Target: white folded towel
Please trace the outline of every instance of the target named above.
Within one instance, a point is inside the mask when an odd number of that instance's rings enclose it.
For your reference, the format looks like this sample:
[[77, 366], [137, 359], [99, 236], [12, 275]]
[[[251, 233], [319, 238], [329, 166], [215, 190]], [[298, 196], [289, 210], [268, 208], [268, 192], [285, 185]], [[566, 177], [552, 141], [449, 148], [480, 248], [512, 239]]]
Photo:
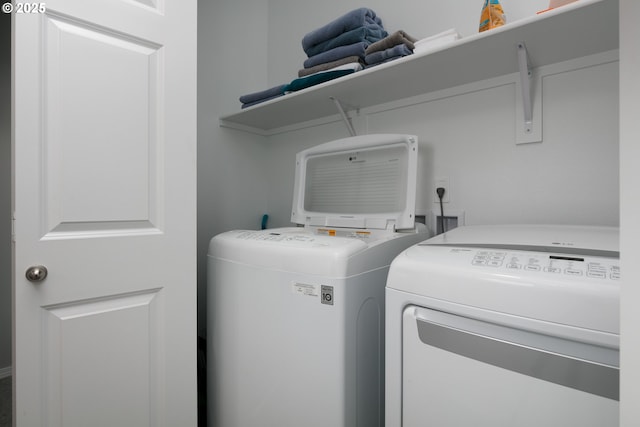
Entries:
[[442, 32], [419, 40], [414, 43], [415, 45], [414, 53], [424, 53], [422, 52], [433, 50], [460, 39], [461, 35], [457, 31], [455, 28], [453, 28]]

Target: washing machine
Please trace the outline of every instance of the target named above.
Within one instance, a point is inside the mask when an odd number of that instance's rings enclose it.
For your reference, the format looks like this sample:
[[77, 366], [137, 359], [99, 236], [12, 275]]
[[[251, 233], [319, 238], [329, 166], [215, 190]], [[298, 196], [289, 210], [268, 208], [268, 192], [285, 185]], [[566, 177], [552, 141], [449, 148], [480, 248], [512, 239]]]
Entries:
[[391, 264], [386, 292], [386, 426], [491, 427], [598, 427], [618, 425], [619, 395], [619, 309], [620, 275], [617, 228], [569, 226], [466, 226], [437, 236], [403, 251]]
[[384, 422], [384, 294], [389, 265], [395, 256], [408, 247], [429, 237], [425, 227], [414, 222], [418, 138], [406, 135], [367, 135], [332, 141], [297, 154], [292, 216], [293, 227], [258, 230], [234, 230], [215, 236], [210, 242], [208, 258], [208, 349], [207, 353], [209, 425], [219, 427], [328, 427], [382, 426]]

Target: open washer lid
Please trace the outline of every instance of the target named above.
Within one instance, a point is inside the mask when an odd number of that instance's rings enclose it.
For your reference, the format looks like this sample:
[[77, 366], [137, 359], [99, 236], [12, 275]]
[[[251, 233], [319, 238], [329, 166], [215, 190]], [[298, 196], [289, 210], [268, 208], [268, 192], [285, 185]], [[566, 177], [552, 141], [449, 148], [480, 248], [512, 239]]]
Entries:
[[292, 215], [292, 222], [309, 226], [321, 226], [394, 230], [415, 228], [415, 209], [418, 141], [416, 136], [399, 134], [374, 134], [335, 140], [297, 153]]

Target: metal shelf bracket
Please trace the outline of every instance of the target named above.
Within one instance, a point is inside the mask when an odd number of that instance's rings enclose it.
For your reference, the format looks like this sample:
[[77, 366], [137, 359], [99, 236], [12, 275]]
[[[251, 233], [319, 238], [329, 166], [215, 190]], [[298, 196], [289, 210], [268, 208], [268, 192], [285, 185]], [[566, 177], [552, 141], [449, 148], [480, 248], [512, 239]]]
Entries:
[[[527, 48], [524, 42], [517, 42], [517, 52], [518, 58], [520, 95], [521, 101], [523, 122], [517, 124], [518, 133], [516, 143], [519, 144], [542, 141], [541, 116], [541, 80], [538, 78], [534, 79], [533, 73], [529, 63]], [[532, 86], [532, 79], [536, 84]], [[533, 102], [537, 97], [537, 104]], [[535, 114], [535, 123], [534, 120], [534, 112]]]
[[532, 111], [531, 88], [530, 82], [531, 72], [529, 67], [527, 50], [523, 42], [517, 44], [521, 88], [524, 116], [524, 129], [525, 133], [532, 133]]
[[329, 97], [334, 103], [347, 127], [351, 136], [355, 136], [357, 135], [350, 118], [348, 117], [343, 108], [340, 102], [337, 98], [333, 97]]

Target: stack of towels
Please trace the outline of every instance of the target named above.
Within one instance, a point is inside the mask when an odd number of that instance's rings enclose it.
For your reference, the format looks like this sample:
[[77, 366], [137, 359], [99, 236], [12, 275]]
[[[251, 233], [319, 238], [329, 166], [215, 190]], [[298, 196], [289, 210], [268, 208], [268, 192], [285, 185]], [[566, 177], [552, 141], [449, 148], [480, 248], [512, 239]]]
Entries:
[[363, 69], [366, 49], [370, 44], [380, 41], [388, 35], [382, 24], [381, 20], [372, 9], [362, 7], [351, 11], [321, 27], [305, 35], [302, 40], [302, 46], [308, 58], [304, 62], [304, 68], [298, 71], [298, 78], [291, 82], [285, 89], [285, 93], [301, 90]]
[[305, 35], [302, 40], [302, 47], [308, 58], [304, 63], [304, 68], [298, 71], [298, 76], [302, 77], [347, 64], [363, 64], [365, 56], [365, 51], [370, 44], [377, 42], [388, 36], [387, 32], [384, 28], [381, 20], [372, 9], [362, 7], [351, 11], [321, 27]]
[[390, 61], [413, 54], [415, 47], [415, 43], [417, 39], [407, 34], [405, 31], [399, 30], [381, 40], [370, 45], [365, 51], [365, 63], [369, 66], [375, 65]]
[[298, 78], [288, 84], [278, 85], [268, 89], [244, 95], [239, 98], [243, 109], [281, 96], [287, 93], [298, 91], [363, 69], [365, 62], [365, 51], [372, 44], [382, 40], [389, 35], [384, 28], [381, 20], [372, 9], [362, 7], [351, 11], [321, 27], [305, 35], [302, 40], [302, 47], [308, 58], [304, 63], [304, 68], [298, 71]]
[[281, 96], [288, 93], [300, 90], [362, 70], [366, 66], [371, 66], [397, 59], [412, 54], [417, 40], [403, 31], [397, 31], [390, 35], [384, 28], [381, 20], [372, 9], [362, 7], [349, 12], [321, 27], [305, 35], [302, 40], [302, 47], [307, 56], [303, 69], [298, 70], [298, 78], [287, 84], [278, 85], [265, 90], [240, 96], [243, 109]]

